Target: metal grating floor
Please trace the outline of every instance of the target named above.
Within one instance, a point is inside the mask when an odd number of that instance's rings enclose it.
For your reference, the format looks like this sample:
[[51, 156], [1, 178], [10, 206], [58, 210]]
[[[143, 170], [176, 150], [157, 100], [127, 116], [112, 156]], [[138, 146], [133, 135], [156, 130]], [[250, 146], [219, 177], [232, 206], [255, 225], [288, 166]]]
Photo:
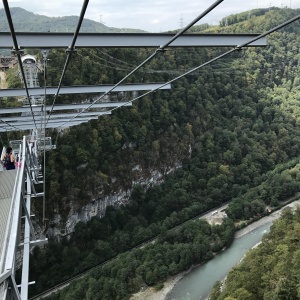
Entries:
[[0, 258], [2, 253], [3, 249], [5, 234], [8, 221], [9, 217], [10, 208], [12, 199], [12, 195], [16, 176], [17, 170], [12, 170], [6, 171], [7, 170], [0, 172]]

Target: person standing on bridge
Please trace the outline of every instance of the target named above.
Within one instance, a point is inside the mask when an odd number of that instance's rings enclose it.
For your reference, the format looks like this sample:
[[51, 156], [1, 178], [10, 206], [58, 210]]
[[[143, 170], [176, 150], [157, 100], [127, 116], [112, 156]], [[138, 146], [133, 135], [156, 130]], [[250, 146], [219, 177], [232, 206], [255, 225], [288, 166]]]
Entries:
[[12, 149], [11, 147], [7, 147], [6, 152], [3, 156], [2, 154], [1, 161], [3, 162], [3, 166], [7, 169], [5, 170], [10, 170], [15, 169], [15, 158], [13, 154], [12, 153]]

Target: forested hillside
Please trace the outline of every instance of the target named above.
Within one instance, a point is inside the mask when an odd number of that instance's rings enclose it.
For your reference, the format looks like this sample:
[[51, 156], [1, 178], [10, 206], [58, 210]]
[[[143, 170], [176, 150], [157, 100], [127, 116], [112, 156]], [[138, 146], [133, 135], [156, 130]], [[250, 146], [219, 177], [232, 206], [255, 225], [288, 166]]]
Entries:
[[[67, 216], [71, 205], [79, 208], [90, 201], [121, 190], [130, 192], [134, 184], [143, 178], [148, 178], [154, 169], [164, 174], [179, 166], [183, 166], [165, 178], [165, 182], [144, 191], [147, 196], [158, 192], [153, 204], [143, 201], [148, 220], [160, 220], [166, 218], [170, 213], [197, 204], [201, 210], [241, 196], [250, 189], [258, 186], [267, 180], [268, 172], [274, 170], [278, 164], [287, 163], [298, 156], [300, 144], [298, 116], [299, 60], [297, 24], [293, 24], [269, 37], [267, 48], [251, 48], [227, 57], [173, 84], [172, 91], [161, 91], [137, 101], [132, 108], [123, 108], [116, 111], [110, 116], [70, 129], [67, 134], [58, 136], [58, 149], [50, 154], [48, 162], [48, 181], [49, 212], [59, 211], [61, 215]], [[115, 50], [93, 49], [78, 51], [70, 66], [65, 78], [65, 84], [85, 84], [114, 83], [121, 79], [135, 62], [144, 60], [152, 50]], [[130, 82], [166, 81], [178, 74], [204, 62], [227, 49], [171, 49], [151, 62], [141, 71], [130, 78]], [[297, 13], [294, 9], [270, 10], [263, 15], [229, 26], [235, 31], [251, 30], [256, 32], [266, 30]], [[51, 84], [56, 85], [65, 59], [65, 52], [52, 51], [50, 57], [49, 80]], [[293, 193], [298, 187], [291, 186], [271, 197], [266, 191], [254, 200], [276, 206], [277, 201]], [[73, 101], [75, 96], [60, 96], [59, 101]], [[233, 214], [243, 217], [247, 209], [243, 207]], [[274, 180], [279, 182], [291, 179], [279, 174]], [[131, 99], [131, 95], [121, 95], [120, 100]], [[80, 141], [80, 146], [74, 147], [75, 141]], [[283, 185], [278, 183], [279, 189], [283, 189]]]
[[239, 265], [234, 268], [228, 275], [225, 283], [221, 290], [217, 286], [214, 291], [210, 296], [209, 300], [255, 300], [300, 299], [300, 291], [299, 287], [300, 275], [299, 269], [300, 265], [299, 231], [300, 217], [300, 208], [294, 213], [288, 209], [284, 211], [282, 217], [273, 224], [270, 232], [263, 239], [261, 244], [256, 248], [251, 250], [242, 261]]
[[[120, 256], [108, 266], [93, 272], [90, 277], [79, 282], [54, 299], [126, 299], [144, 283], [151, 285], [161, 283], [167, 277], [211, 257], [212, 253], [220, 250], [231, 242], [234, 229], [232, 220], [248, 219], [263, 214], [267, 206], [272, 209], [299, 190], [299, 152], [300, 148], [299, 99], [300, 81], [299, 22], [269, 36], [267, 48], [251, 48], [230, 55], [174, 83], [171, 91], [160, 91], [139, 100], [132, 107], [119, 109], [109, 116], [72, 128], [57, 137], [57, 150], [51, 152], [47, 158], [47, 210], [50, 220], [56, 212], [60, 214], [65, 222], [70, 211], [75, 210], [92, 201], [100, 200], [109, 195], [125, 191], [127, 196], [119, 207], [108, 207], [105, 217], [100, 219], [96, 217], [86, 223], [78, 223], [72, 236], [60, 241], [51, 240], [46, 250], [35, 248], [32, 258], [31, 278], [38, 282], [32, 289], [33, 294], [130, 248], [153, 236], [159, 235], [161, 243]], [[135, 65], [147, 57], [154, 50], [112, 49], [79, 50], [71, 62], [64, 81], [64, 85], [85, 84], [117, 83]], [[127, 82], [143, 82], [166, 81], [228, 50], [220, 49], [171, 49], [163, 53]], [[232, 18], [231, 25], [205, 29], [214, 32], [263, 32], [298, 14], [300, 10], [282, 9], [256, 10], [251, 18], [244, 18], [242, 14]], [[220, 227], [211, 227], [203, 223], [192, 225], [183, 235], [166, 231], [174, 226], [209, 209], [232, 200], [227, 212], [230, 218]], [[49, 57], [48, 80], [50, 85], [57, 85], [65, 59], [65, 52], [52, 50]], [[149, 186], [143, 185], [144, 180], [152, 176], [155, 171], [161, 174], [160, 182]], [[57, 100], [62, 103], [83, 100], [83, 96], [62, 96]], [[115, 95], [119, 100], [131, 99], [131, 94]]]
[[[54, 17], [49, 17], [41, 15], [35, 14], [19, 7], [13, 7], [10, 9], [14, 26], [16, 32], [73, 32], [76, 28], [78, 21], [78, 16]], [[87, 19], [85, 19], [81, 27], [81, 32], [104, 32], [108, 33], [115, 32], [143, 32], [142, 30], [125, 28], [116, 28], [105, 26], [104, 24]], [[0, 9], [0, 27], [2, 32], [10, 32], [4, 9]]]

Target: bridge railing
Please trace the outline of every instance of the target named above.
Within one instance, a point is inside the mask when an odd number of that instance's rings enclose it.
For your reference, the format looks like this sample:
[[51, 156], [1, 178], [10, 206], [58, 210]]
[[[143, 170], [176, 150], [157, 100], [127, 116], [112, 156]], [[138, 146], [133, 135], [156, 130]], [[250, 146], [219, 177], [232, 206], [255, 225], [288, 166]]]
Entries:
[[[38, 179], [41, 168], [38, 161], [37, 150], [35, 146], [27, 142], [25, 135], [19, 146], [18, 154], [19, 158], [19, 166], [13, 171], [3, 171], [6, 175], [15, 174], [15, 180], [11, 196], [11, 203], [6, 226], [5, 236], [3, 240], [3, 244], [0, 263], [0, 299], [14, 299], [22, 299], [26, 300], [28, 297], [29, 253], [32, 246], [46, 242], [48, 240], [38, 240], [35, 235], [30, 216], [31, 196], [41, 196], [36, 193], [35, 184], [39, 184]], [[23, 255], [21, 290], [17, 286], [15, 277], [17, 253]], [[19, 251], [22, 247], [24, 251]]]

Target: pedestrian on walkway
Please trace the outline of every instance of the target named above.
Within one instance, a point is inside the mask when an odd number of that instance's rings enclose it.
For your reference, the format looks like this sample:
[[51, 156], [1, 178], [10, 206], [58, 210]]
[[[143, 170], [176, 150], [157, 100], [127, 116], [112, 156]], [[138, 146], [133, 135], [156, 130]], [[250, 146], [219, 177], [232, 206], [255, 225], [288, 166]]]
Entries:
[[1, 160], [3, 164], [3, 166], [7, 169], [5, 170], [10, 170], [15, 169], [15, 158], [13, 154], [12, 153], [12, 149], [11, 147], [7, 147], [6, 152], [3, 156], [2, 154]]

